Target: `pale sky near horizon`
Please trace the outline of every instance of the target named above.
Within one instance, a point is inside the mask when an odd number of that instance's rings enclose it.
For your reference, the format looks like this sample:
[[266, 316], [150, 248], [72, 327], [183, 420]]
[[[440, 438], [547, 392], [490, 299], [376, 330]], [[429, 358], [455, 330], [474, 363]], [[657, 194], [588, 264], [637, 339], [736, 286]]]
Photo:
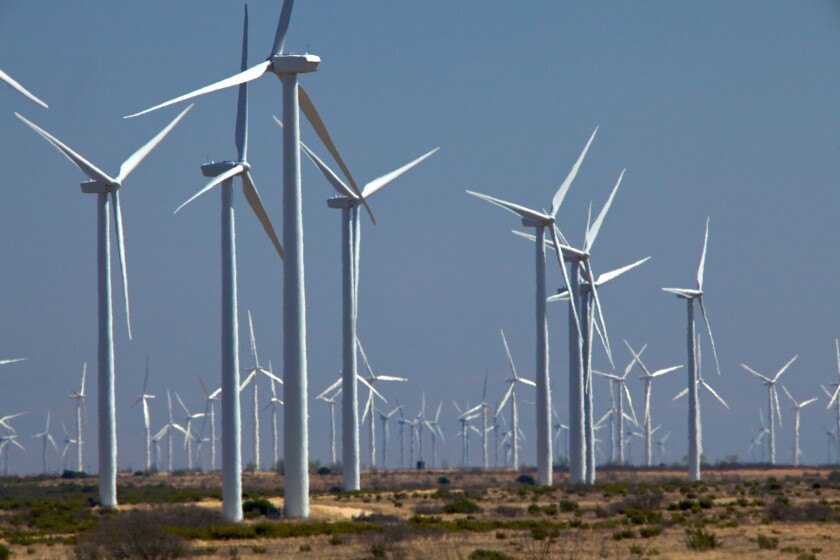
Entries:
[[[572, 243], [581, 243], [590, 200], [598, 211], [622, 169], [628, 170], [591, 255], [598, 273], [650, 256], [651, 261], [604, 288], [601, 296], [617, 369], [631, 360], [622, 339], [637, 347], [649, 343], [643, 358], [651, 369], [685, 363], [685, 305], [660, 287], [694, 287], [707, 216], [711, 223], [705, 282], [707, 306], [723, 375], [714, 374], [709, 346], [703, 346], [704, 376], [730, 405], [727, 411], [703, 394], [704, 450], [711, 461], [733, 454], [747, 460], [750, 437], [768, 392], [738, 365], [742, 362], [770, 376], [796, 354], [800, 356], [781, 380], [796, 398], [821, 397], [801, 413], [804, 463], [827, 461], [825, 429], [837, 421], [818, 385], [840, 382], [834, 342], [840, 334], [838, 191], [840, 172], [840, 8], [835, 2], [476, 2], [338, 2], [298, 0], [294, 8], [286, 49], [316, 53], [323, 60], [317, 73], [301, 77], [358, 183], [364, 183], [440, 145], [441, 151], [370, 199], [378, 225], [363, 218], [359, 334], [376, 372], [407, 376], [408, 384], [382, 388], [391, 406], [398, 399], [413, 416], [425, 390], [428, 414], [442, 400], [446, 460], [455, 466], [460, 455], [453, 401], [477, 403], [485, 370], [489, 373], [491, 402], [501, 398], [508, 369], [498, 329], [504, 328], [520, 373], [534, 377], [534, 248], [509, 233], [520, 226], [516, 217], [465, 194], [467, 188], [538, 209], [546, 207], [594, 128], [601, 128], [557, 218]], [[29, 357], [1, 368], [0, 416], [27, 410], [15, 423], [28, 452], [11, 451], [13, 472], [38, 472], [41, 465], [40, 443], [28, 437], [41, 430], [49, 408], [56, 438], [74, 413], [68, 393], [77, 388], [84, 361], [89, 367], [86, 464], [96, 467], [96, 281], [94, 200], [77, 190], [84, 175], [14, 117], [16, 110], [110, 173], [184, 108], [180, 105], [129, 121], [121, 117], [236, 73], [239, 67], [242, 24], [241, 2], [0, 2], [0, 67], [51, 106], [44, 110], [4, 86], [0, 87], [0, 132], [5, 200], [0, 210], [0, 358]], [[127, 339], [118, 276], [114, 280], [119, 466], [138, 468], [143, 464], [141, 410], [128, 407], [140, 391], [146, 355], [151, 357], [152, 429], [164, 424], [166, 387], [177, 390], [192, 409], [204, 407], [196, 376], [219, 386], [219, 197], [214, 191], [173, 217], [173, 210], [204, 185], [200, 164], [234, 157], [235, 88], [205, 96], [125, 183], [122, 194], [134, 340]], [[304, 158], [303, 181], [310, 396], [314, 397], [335, 378], [340, 367], [340, 214], [325, 207], [332, 190]], [[237, 191], [241, 368], [252, 365], [247, 339], [247, 309], [253, 312], [261, 361], [281, 364], [281, 263]], [[251, 86], [249, 163], [275, 227], [280, 228], [281, 132], [270, 117], [281, 114], [280, 84], [266, 75]], [[653, 422], [671, 433], [664, 461], [677, 461], [686, 453], [686, 401], [670, 401], [686, 384], [685, 368], [653, 384]], [[566, 304], [549, 304], [550, 364], [553, 399], [564, 422], [569, 408]], [[250, 63], [260, 62], [271, 49], [281, 2], [250, 1]], [[310, 403], [311, 458], [328, 460], [327, 407], [313, 399]], [[792, 463], [793, 417], [781, 388], [782, 425], [777, 438], [777, 461]], [[523, 464], [535, 463], [533, 408], [525, 403]], [[243, 460], [250, 461], [250, 396], [243, 396]], [[609, 406], [606, 382], [595, 381], [598, 416]], [[327, 154], [302, 118], [302, 138], [325, 158]], [[550, 291], [563, 283], [555, 260], [547, 261]], [[640, 417], [643, 393], [635, 371], [630, 389]], [[389, 464], [398, 462], [397, 425], [392, 424]], [[264, 416], [262, 457], [269, 458], [270, 426]], [[603, 351], [596, 345], [594, 367], [610, 368]], [[479, 464], [479, 445], [472, 440], [472, 464]], [[639, 463], [641, 443], [633, 441], [633, 460]]]

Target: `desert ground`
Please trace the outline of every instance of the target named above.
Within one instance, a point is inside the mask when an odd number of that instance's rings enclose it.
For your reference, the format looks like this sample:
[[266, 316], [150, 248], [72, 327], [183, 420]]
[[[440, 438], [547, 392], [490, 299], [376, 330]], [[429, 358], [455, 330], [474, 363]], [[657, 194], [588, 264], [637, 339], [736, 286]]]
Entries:
[[703, 483], [688, 483], [683, 469], [602, 468], [595, 486], [571, 486], [564, 471], [555, 471], [555, 486], [542, 488], [532, 485], [533, 471], [462, 469], [364, 472], [361, 492], [339, 492], [339, 474], [311, 474], [311, 515], [309, 520], [289, 520], [281, 517], [283, 476], [275, 473], [248, 473], [242, 481], [247, 520], [238, 525], [220, 522], [220, 477], [218, 473], [120, 474], [119, 483], [120, 508], [112, 512], [96, 507], [97, 479], [73, 474], [49, 477], [8, 477], [0, 479], [0, 558], [217, 558], [408, 559], [421, 558], [487, 560], [521, 559], [788, 558], [795, 560], [840, 558], [840, 470], [829, 468], [752, 468], [734, 466], [705, 470]]

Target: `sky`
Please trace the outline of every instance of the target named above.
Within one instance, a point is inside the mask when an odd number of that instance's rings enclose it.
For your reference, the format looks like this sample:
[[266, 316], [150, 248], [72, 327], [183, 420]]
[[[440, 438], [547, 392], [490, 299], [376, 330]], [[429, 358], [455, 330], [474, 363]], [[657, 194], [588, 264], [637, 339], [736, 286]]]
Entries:
[[[637, 348], [648, 343], [643, 359], [651, 369], [686, 363], [685, 305], [660, 287], [694, 287], [707, 216], [711, 223], [703, 289], [723, 375], [715, 374], [708, 345], [703, 346], [705, 378], [732, 407], [728, 411], [703, 393], [704, 454], [713, 461], [732, 455], [751, 459], [747, 449], [768, 393], [739, 363], [771, 376], [796, 354], [800, 357], [780, 379], [797, 399], [821, 398], [801, 412], [803, 462], [827, 461], [825, 428], [834, 420], [818, 385], [839, 382], [834, 342], [840, 334], [840, 300], [837, 296], [840, 189], [840, 8], [833, 2], [450, 2], [298, 1], [295, 6], [285, 48], [322, 57], [318, 72], [300, 77], [358, 183], [367, 182], [439, 145], [440, 151], [370, 199], [378, 224], [363, 218], [359, 334], [375, 372], [408, 377], [409, 383], [381, 385], [390, 407], [398, 401], [414, 416], [425, 391], [428, 412], [443, 401], [444, 457], [453, 466], [460, 456], [455, 406], [478, 403], [487, 371], [489, 401], [501, 399], [509, 371], [499, 331], [504, 328], [519, 373], [533, 378], [535, 356], [533, 247], [509, 232], [521, 227], [515, 216], [465, 194], [470, 189], [537, 209], [546, 208], [595, 127], [600, 130], [558, 214], [558, 224], [571, 243], [582, 244], [589, 204], [600, 210], [622, 169], [627, 171], [591, 255], [597, 273], [650, 256], [649, 262], [605, 287], [600, 293], [617, 369], [632, 359], [621, 339]], [[0, 132], [4, 198], [0, 211], [0, 358], [29, 358], [0, 368], [0, 415], [28, 411], [14, 423], [28, 452], [12, 451], [10, 470], [31, 473], [41, 469], [40, 443], [28, 437], [42, 430], [48, 409], [58, 437], [61, 419], [70, 426], [83, 362], [89, 369], [85, 464], [95, 471], [96, 255], [95, 202], [78, 190], [85, 176], [13, 116], [17, 110], [109, 173], [177, 115], [182, 105], [126, 121], [122, 117], [238, 72], [242, 32], [241, 2], [0, 2], [0, 67], [51, 106], [46, 110], [0, 86]], [[234, 157], [235, 88], [205, 96], [130, 177], [121, 189], [134, 337], [128, 340], [117, 276], [113, 275], [119, 468], [143, 468], [142, 412], [129, 406], [140, 392], [149, 355], [152, 429], [164, 424], [166, 388], [177, 391], [192, 410], [204, 408], [197, 376], [218, 387], [220, 372], [220, 246], [219, 193], [207, 194], [174, 217], [173, 210], [204, 185], [200, 164]], [[341, 362], [340, 215], [324, 203], [334, 192], [309, 162], [302, 160], [309, 392], [312, 398], [337, 377]], [[251, 367], [245, 311], [252, 310], [261, 362], [282, 363], [282, 264], [237, 189], [237, 225], [241, 368]], [[281, 133], [271, 116], [281, 114], [281, 86], [269, 74], [250, 86], [250, 170], [276, 228], [281, 228]], [[653, 383], [652, 422], [669, 433], [665, 462], [679, 461], [687, 452], [687, 402], [670, 399], [686, 385], [685, 368]], [[553, 400], [564, 422], [568, 414], [567, 306], [549, 304], [550, 370]], [[281, 3], [253, 0], [250, 10], [250, 63], [262, 61], [271, 49]], [[310, 458], [328, 461], [329, 425], [325, 404], [310, 401]], [[777, 434], [777, 459], [792, 462], [793, 415], [781, 390], [782, 425]], [[523, 464], [535, 464], [534, 407], [522, 405]], [[250, 397], [243, 399], [243, 460], [250, 461]], [[607, 383], [595, 381], [597, 415], [609, 407]], [[328, 155], [302, 117], [302, 139], [323, 156]], [[547, 261], [549, 291], [563, 286], [556, 261]], [[643, 386], [635, 370], [629, 387], [641, 416]], [[263, 416], [263, 458], [270, 457], [270, 426]], [[598, 346], [592, 359], [597, 370], [611, 367]], [[396, 424], [392, 425], [391, 463], [397, 462]]]

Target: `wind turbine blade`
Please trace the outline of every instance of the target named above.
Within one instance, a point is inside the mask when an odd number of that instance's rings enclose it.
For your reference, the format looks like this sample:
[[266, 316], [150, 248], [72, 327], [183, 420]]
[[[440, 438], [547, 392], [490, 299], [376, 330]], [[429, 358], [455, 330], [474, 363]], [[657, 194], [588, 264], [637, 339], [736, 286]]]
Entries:
[[200, 375], [198, 375], [198, 380], [203, 393], [204, 393], [207, 400], [211, 399], [210, 398], [210, 395]]
[[59, 140], [24, 117], [16, 112], [15, 115], [22, 121], [35, 131], [51, 144], [70, 160], [79, 169], [92, 180], [96, 181], [104, 185], [112, 185], [115, 181], [110, 177], [80, 155]]
[[704, 380], [700, 380], [700, 384], [704, 387], [722, 404], [728, 409], [730, 408], [728, 404], [712, 389], [712, 387], [707, 384]]
[[787, 364], [780, 369], [773, 379], [774, 383], [788, 368], [798, 357], [798, 355], [795, 355]]
[[299, 100], [299, 106], [323, 143], [338, 164], [340, 168], [347, 178], [352, 189], [364, 206], [374, 224], [376, 223], [371, 210], [335, 146], [323, 122], [314, 105], [306, 92], [300, 84], [298, 84]]
[[775, 384], [771, 386], [771, 399], [775, 406], [780, 428], [782, 425], [782, 420], [778, 396], [775, 388]]
[[176, 398], [178, 402], [185, 412], [186, 416], [189, 417], [190, 413], [177, 391], [175, 391]]
[[615, 270], [601, 274], [596, 281], [596, 285], [600, 286], [620, 276], [626, 272], [648, 261], [651, 257], [650, 256], [637, 261], [631, 264]]
[[[235, 138], [239, 161], [247, 161], [248, 121], [248, 101], [247, 82], [239, 84], [239, 89], [237, 99], [237, 113], [235, 133]], [[248, 47], [248, 30], [249, 22], [247, 4], [244, 4], [243, 40], [240, 71], [244, 71], [247, 69]]]
[[114, 216], [117, 246], [122, 281], [128, 336], [130, 340], [132, 338], [130, 318], [130, 308], [128, 292], [127, 267], [125, 252], [124, 236], [121, 209], [118, 190], [113, 190], [111, 194], [114, 207]]
[[672, 401], [675, 401], [685, 396], [688, 392], [688, 388], [685, 388], [672, 398]]
[[[304, 152], [316, 166], [320, 170], [322, 174], [338, 193], [340, 196], [344, 196], [352, 200], [356, 200], [358, 198], [351, 188], [342, 181], [333, 170], [328, 167], [308, 146], [301, 142], [300, 145]], [[282, 125], [276, 117], [274, 117], [277, 122]]]
[[246, 378], [240, 385], [239, 389], [240, 393], [243, 390], [255, 379], [257, 371], [256, 369], [253, 369], [249, 375]]
[[50, 434], [46, 434], [46, 436], [48, 440], [53, 447], [56, 452], [58, 452], [58, 448], [56, 443], [54, 439]]
[[782, 384], [782, 387], [783, 391], [795, 407], [799, 404], [796, 401], [789, 392], [784, 384]]
[[705, 233], [704, 244], [700, 262], [698, 269], [697, 276], [697, 289], [702, 292], [703, 287], [703, 281], [705, 260], [707, 248], [708, 239], [709, 223], [709, 219], [707, 216], [706, 228]]
[[817, 401], [819, 399], [816, 397], [809, 399], [800, 404], [800, 408]]
[[663, 287], [662, 290], [666, 292], [674, 294], [685, 298], [690, 299], [699, 295], [699, 292], [696, 290], [677, 288]]
[[245, 171], [242, 175], [243, 187], [243, 192], [245, 197], [263, 228], [273, 245], [281, 260], [284, 258], [283, 250], [274, 228], [268, 216], [249, 171]]
[[671, 372], [682, 368], [684, 366], [680, 365], [676, 365], [678, 366], [673, 366], [655, 371], [655, 372], [649, 375], [652, 377], [657, 377]]
[[116, 180], [117, 183], [122, 183], [139, 164], [168, 134], [192, 108], [194, 104], [191, 104], [186, 108], [162, 130], [133, 154], [123, 162]]
[[173, 99], [157, 105], [134, 114], [128, 115], [122, 118], [133, 118], [195, 97], [250, 81], [261, 76], [271, 68], [271, 61], [267, 60], [245, 71], [220, 81]]
[[584, 245], [586, 250], [590, 250], [593, 245], [602, 226], [605, 217], [610, 207], [627, 169], [623, 169], [607, 201], [599, 214], [593, 223], [591, 229], [587, 229]]
[[585, 271], [590, 283], [590, 288], [598, 317], [598, 323], [600, 327], [597, 331], [608, 358], [613, 368], [615, 367], [612, 357], [611, 349], [604, 319], [601, 305], [590, 261], [585, 268]]
[[383, 396], [374, 388], [372, 384], [368, 382], [365, 378], [361, 376], [357, 376], [357, 380], [363, 384], [378, 397], [384, 402], [387, 403], [387, 399]]
[[595, 136], [598, 131], [598, 127], [596, 127], [582, 152], [570, 171], [566, 178], [560, 186], [558, 190], [553, 197], [551, 207], [551, 217], [555, 216], [573, 181], [576, 176], [590, 146]]
[[[571, 294], [571, 286], [568, 274], [565, 268], [565, 262], [563, 258], [563, 252], [560, 250], [556, 230], [553, 225], [549, 226], [555, 247], [555, 253], [557, 257], [565, 284]], [[583, 338], [580, 321], [575, 300], [575, 297], [570, 297], [569, 301], [578, 334], [581, 340]]]
[[626, 383], [622, 383], [621, 385], [625, 394], [629, 407], [633, 417], [633, 422], [638, 425], [637, 417], [633, 405], [629, 390], [626, 385]]
[[472, 191], [466, 190], [467, 194], [486, 201], [509, 211], [523, 218], [532, 220], [538, 222], [546, 222], [550, 221], [550, 216], [540, 212], [535, 211], [520, 205], [512, 203], [493, 197]]
[[18, 82], [1, 69], [0, 71], [0, 81], [2, 81], [32, 101], [47, 109], [48, 105], [26, 89]]
[[379, 375], [378, 377], [377, 375], [377, 380], [388, 381], [394, 381], [407, 382], [408, 380], [407, 378], [385, 375]]
[[256, 367], [259, 368], [259, 363], [256, 344], [255, 340], [253, 324], [251, 313], [249, 308], [248, 312], [248, 316], [250, 336], [250, 340], [252, 353], [254, 357]]
[[826, 408], [831, 408], [831, 407], [835, 402], [838, 397], [838, 394], [840, 394], [840, 386], [839, 384], [837, 388], [831, 397], [828, 404]]
[[501, 334], [507, 357], [508, 357], [509, 363], [514, 379], [517, 379], [518, 377], [512, 357], [509, 348], [503, 329], [500, 329]]
[[175, 210], [173, 214], [177, 214], [182, 209], [196, 199], [210, 190], [217, 185], [228, 179], [237, 175], [246, 169], [242, 164], [239, 164], [215, 177], [209, 182], [199, 191], [183, 203]]
[[498, 416], [502, 410], [504, 406], [511, 396], [513, 392], [514, 388], [514, 383], [511, 383], [504, 397], [498, 407], [494, 416]]
[[[536, 243], [536, 236], [532, 234], [516, 230], [511, 230], [511, 233], [520, 237], [531, 241]], [[548, 239], [545, 239], [544, 243], [546, 248], [554, 249], [554, 242]]]
[[26, 360], [28, 358], [16, 358], [18, 359], [14, 359], [0, 360], [0, 365], [4, 365], [18, 362]]
[[432, 155], [440, 149], [435, 148], [412, 161], [399, 168], [373, 180], [365, 185], [362, 191], [363, 198], [367, 198], [374, 194], [383, 187], [420, 163]]
[[741, 363], [741, 367], [753, 375], [767, 382], [772, 382], [772, 380], [754, 370], [745, 364]]
[[517, 377], [516, 382], [524, 383], [525, 384], [533, 387], [537, 387], [536, 386], [535, 382], [530, 380], [523, 377]]
[[340, 376], [337, 381], [336, 381], [316, 397], [316, 399], [326, 400], [326, 395], [331, 392], [338, 387], [341, 386], [343, 380]]
[[284, 0], [282, 7], [274, 42], [272, 53], [273, 56], [277, 56], [283, 53], [285, 39], [290, 23], [291, 14], [294, 1], [292, 0]]
[[263, 368], [259, 368], [259, 372], [263, 373], [266, 376], [271, 380], [272, 380], [272, 387], [274, 386], [274, 382], [276, 382], [282, 384], [284, 383], [282, 379], [277, 376], [270, 371]]
[[369, 374], [372, 379], [376, 379], [377, 377], [373, 372], [367, 357], [363, 349], [360, 339], [357, 337], [356, 343], [366, 368], [368, 370]]
[[714, 340], [708, 319], [702, 295], [698, 297], [701, 311], [707, 331], [712, 349], [716, 367], [716, 369], [719, 376], [721, 374], [715, 345]]
[[[625, 368], [623, 378], [626, 378], [631, 371], [637, 360], [643, 353], [647, 347], [647, 343], [643, 345], [637, 355], [631, 348], [631, 352], [634, 357], [628, 364]], [[625, 344], [629, 346], [629, 344], [624, 339]]]
[[436, 412], [434, 422], [436, 426], [438, 424], [441, 411], [442, 407], [442, 401], [440, 402]]

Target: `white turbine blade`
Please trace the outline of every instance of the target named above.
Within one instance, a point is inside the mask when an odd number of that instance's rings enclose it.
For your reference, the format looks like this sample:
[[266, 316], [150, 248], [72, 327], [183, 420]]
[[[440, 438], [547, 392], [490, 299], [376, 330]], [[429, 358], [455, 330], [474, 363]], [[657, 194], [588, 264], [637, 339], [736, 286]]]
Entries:
[[481, 409], [483, 405], [479, 404], [469, 409], [462, 413], [459, 417], [459, 419], [466, 419], [466, 417]]
[[588, 228], [585, 237], [584, 245], [586, 250], [590, 250], [593, 245], [602, 226], [605, 217], [610, 207], [627, 169], [623, 169], [607, 201], [599, 214], [593, 223], [591, 228]]
[[651, 257], [650, 256], [623, 267], [606, 273], [601, 274], [596, 281], [596, 285], [600, 286], [620, 276], [626, 272], [648, 261]]
[[243, 187], [243, 192], [245, 197], [272, 243], [281, 260], [284, 257], [283, 250], [274, 228], [268, 216], [249, 171], [247, 171], [242, 175]]
[[551, 210], [551, 217], [555, 216], [573, 181], [576, 176], [590, 146], [595, 136], [598, 131], [598, 127], [596, 127], [576, 162], [552, 199]]
[[795, 355], [787, 364], [780, 369], [773, 379], [774, 383], [788, 368], [798, 357], [798, 355]]
[[283, 384], [283, 380], [274, 374], [270, 371], [263, 368], [259, 368], [259, 372], [264, 374], [265, 375], [274, 382], [279, 382], [277, 383]]
[[204, 393], [207, 400], [208, 400], [210, 399], [210, 395], [200, 375], [199, 374], [198, 379], [199, 383], [203, 393]]
[[771, 399], [775, 406], [780, 428], [782, 425], [782, 418], [780, 408], [779, 401], [776, 389], [775, 390], [775, 384], [771, 386]]
[[690, 299], [699, 295], [697, 290], [663, 287], [662, 290], [666, 292], [674, 294], [685, 298]]
[[18, 362], [26, 360], [28, 358], [16, 358], [18, 359], [14, 359], [0, 360], [0, 365], [4, 365]]
[[537, 387], [535, 382], [522, 377], [517, 377], [516, 382], [524, 383], [525, 384], [533, 387]]
[[114, 209], [114, 215], [117, 249], [121, 273], [125, 309], [128, 335], [129, 339], [132, 338], [130, 318], [130, 308], [128, 292], [127, 269], [121, 208], [119, 200], [119, 191], [114, 189], [111, 193]]
[[170, 428], [170, 424], [166, 424], [153, 438], [155, 440], [159, 440], [167, 433]]
[[786, 388], [784, 384], [782, 384], [783, 391], [787, 396], [794, 406], [795, 408], [798, 404], [787, 389]]
[[502, 410], [504, 406], [511, 396], [514, 389], [514, 383], [511, 383], [504, 397], [498, 407], [494, 416], [498, 416]]
[[601, 327], [596, 329], [611, 365], [615, 367], [612, 357], [611, 349], [604, 319], [601, 305], [590, 261], [584, 268], [590, 284], [590, 288], [595, 305], [598, 318], [598, 323]]
[[837, 372], [839, 376], [840, 374], [840, 339], [836, 338], [835, 341], [836, 346], [837, 364]]
[[595, 428], [603, 427], [603, 423], [612, 415], [613, 411], [612, 409], [608, 409], [600, 418], [594, 425], [594, 429]]
[[632, 414], [634, 423], [637, 424], [637, 416], [635, 412], [629, 390], [626, 385], [626, 383], [622, 383], [621, 385], [625, 394], [630, 410]]
[[661, 369], [656, 371], [649, 376], [653, 377], [657, 377], [671, 372], [682, 368], [684, 366], [680, 365], [676, 365], [678, 366], [673, 366], [666, 368]]
[[486, 201], [509, 211], [523, 218], [532, 220], [538, 222], [545, 222], [550, 221], [550, 217], [543, 213], [535, 211], [520, 205], [508, 202], [503, 200], [479, 193], [473, 191], [467, 190], [467, 194]]
[[117, 183], [122, 183], [139, 164], [168, 134], [192, 108], [193, 103], [185, 109], [162, 130], [133, 154], [123, 162], [116, 180]]
[[616, 381], [621, 381], [622, 378], [610, 373], [604, 372], [597, 370], [592, 369], [593, 374], [610, 379]]
[[377, 376], [373, 372], [362, 345], [358, 337], [357, 338], [356, 342], [359, 350], [360, 354], [367, 369], [371, 378], [373, 379], [377, 379]]
[[21, 444], [15, 439], [14, 438], [7, 440], [10, 442], [21, 449], [21, 450], [26, 451], [25, 447]]
[[50, 143], [92, 180], [96, 181], [104, 185], [112, 185], [115, 181], [110, 177], [80, 155], [64, 144], [61, 141], [22, 116], [18, 113], [15, 113], [16, 116]]
[[332, 392], [336, 388], [341, 386], [343, 380], [341, 376], [336, 381], [316, 397], [315, 399], [326, 400], [326, 395]]
[[701, 311], [707, 331], [712, 349], [716, 367], [716, 369], [719, 376], [721, 374], [715, 345], [714, 340], [708, 319], [702, 295], [698, 297], [700, 305]]
[[314, 129], [324, 145], [333, 157], [348, 180], [352, 189], [364, 206], [374, 224], [376, 223], [371, 210], [335, 146], [323, 122], [314, 105], [306, 92], [300, 84], [298, 84], [299, 102], [300, 109], [304, 114]]
[[56, 443], [54, 439], [50, 434], [46, 434], [47, 439], [53, 447], [54, 448], [56, 452], [58, 452], [58, 448]]
[[[536, 236], [532, 234], [516, 230], [511, 230], [511, 233], [522, 238], [529, 240], [536, 243]], [[554, 242], [548, 239], [545, 239], [544, 243], [546, 248], [554, 249]]]
[[638, 421], [637, 419], [630, 416], [624, 412], [622, 412], [622, 417], [634, 425], [638, 426]]
[[252, 318], [251, 313], [249, 308], [248, 315], [249, 326], [251, 349], [254, 357], [255, 363], [255, 367], [259, 368], [259, 363], [255, 338]]
[[704, 387], [722, 404], [728, 409], [730, 408], [728, 404], [713, 390], [711, 386], [708, 385], [705, 381], [701, 379], [698, 383]]
[[225, 79], [157, 105], [134, 114], [128, 115], [122, 118], [133, 118], [195, 97], [250, 81], [259, 77], [271, 68], [271, 62], [267, 60], [244, 71]]
[[457, 402], [453, 400], [452, 402], [458, 413], [460, 418], [460, 416], [464, 414], [463, 413]]
[[630, 351], [634, 358], [635, 363], [638, 363], [644, 372], [648, 377], [652, 376], [651, 372], [647, 368], [641, 360], [640, 357], [641, 352], [637, 353], [633, 349], [625, 339], [624, 342], [627, 347]]
[[816, 397], [814, 397], [803, 402], [799, 405], [800, 407], [801, 408], [818, 400], [818, 398]]
[[180, 396], [176, 390], [175, 392], [176, 398], [178, 402], [185, 412], [186, 416], [189, 417], [190, 413]]
[[251, 372], [241, 384], [240, 383], [239, 390], [240, 392], [246, 388], [255, 378], [256, 377], [257, 369], [255, 368], [249, 371], [251, 371]]
[[434, 418], [434, 422], [436, 425], [438, 424], [441, 411], [442, 407], [442, 401], [440, 401]]
[[512, 357], [509, 348], [504, 332], [500, 329], [501, 334], [507, 357], [508, 357], [509, 363], [514, 379], [517, 379], [518, 377]]
[[[624, 373], [622, 379], [626, 378], [628, 374], [632, 371], [632, 369], [636, 362], [636, 356], [641, 356], [647, 347], [647, 343], [643, 345], [643, 346], [637, 354], [634, 353], [634, 357], [628, 364], [625, 368]], [[627, 344], [626, 341], [625, 339], [625, 344]]]
[[432, 155], [440, 149], [435, 148], [405, 165], [370, 182], [365, 185], [362, 191], [362, 195], [367, 198], [374, 194], [379, 190]]
[[[300, 145], [304, 152], [320, 171], [327, 180], [339, 194], [353, 200], [357, 199], [356, 195], [349, 186], [347, 186], [335, 173], [307, 146], [302, 141]], [[282, 123], [275, 115], [274, 120], [282, 127]]]
[[408, 380], [407, 378], [385, 375], [378, 375], [376, 380], [389, 381], [396, 381], [407, 382]]
[[707, 216], [706, 228], [705, 233], [704, 244], [700, 262], [698, 269], [697, 276], [697, 289], [702, 292], [703, 286], [703, 281], [705, 260], [707, 248], [708, 240], [709, 223], [709, 219]]
[[294, 1], [292, 0], [284, 0], [282, 7], [274, 42], [272, 53], [275, 56], [282, 54], [286, 36], [290, 23], [291, 13]]
[[687, 395], [688, 391], [688, 388], [685, 388], [677, 394], [672, 398], [672, 401], [675, 401]]
[[835, 391], [831, 396], [828, 404], [826, 408], [828, 409], [832, 407], [838, 397], [838, 395], [840, 392], [840, 386], [839, 384], [837, 388]]
[[222, 391], [221, 387], [219, 387], [209, 395], [208, 399], [210, 400], [214, 400], [218, 398]]
[[751, 368], [745, 364], [741, 363], [740, 366], [750, 373], [755, 376], [767, 382], [771, 382], [771, 379], [759, 373]]
[[[563, 258], [563, 253], [560, 249], [560, 245], [555, 226], [549, 226], [555, 247], [555, 251], [565, 284], [568, 290], [571, 291], [571, 286], [568, 274], [565, 268], [565, 262]], [[583, 336], [581, 329], [580, 321], [575, 300], [575, 297], [570, 297], [569, 301], [578, 335], [582, 340]]]
[[357, 376], [357, 380], [363, 384], [378, 397], [384, 402], [387, 403], [387, 399], [373, 387], [373, 385], [367, 381], [363, 376]]
[[217, 185], [228, 179], [237, 175], [244, 170], [244, 166], [240, 164], [215, 177], [209, 182], [204, 187], [178, 207], [173, 214], [177, 214], [182, 209], [196, 199], [210, 190]]
[[48, 108], [48, 105], [26, 89], [18, 82], [1, 69], [0, 72], [0, 81], [4, 82], [11, 87], [27, 98], [45, 108]]

